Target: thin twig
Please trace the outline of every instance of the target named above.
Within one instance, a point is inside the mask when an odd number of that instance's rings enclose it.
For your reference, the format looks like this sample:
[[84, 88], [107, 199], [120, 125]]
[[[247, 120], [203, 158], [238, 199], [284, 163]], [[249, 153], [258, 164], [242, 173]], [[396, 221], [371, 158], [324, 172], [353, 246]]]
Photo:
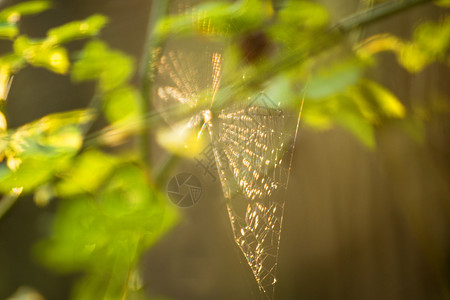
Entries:
[[377, 5], [370, 9], [360, 12], [348, 17], [337, 23], [335, 27], [345, 33], [357, 28], [369, 25], [382, 19], [384, 19], [395, 14], [413, 7], [432, 1], [433, 0], [419, 0], [399, 1], [395, 0]]

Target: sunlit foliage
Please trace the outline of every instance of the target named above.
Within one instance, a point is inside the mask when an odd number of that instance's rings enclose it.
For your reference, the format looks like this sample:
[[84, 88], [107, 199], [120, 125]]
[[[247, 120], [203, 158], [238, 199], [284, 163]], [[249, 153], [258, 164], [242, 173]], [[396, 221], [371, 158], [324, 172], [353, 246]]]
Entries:
[[[23, 17], [41, 12], [52, 7], [49, 1], [29, 1], [0, 11], [0, 39], [10, 40], [12, 52], [0, 55], [0, 103], [6, 101], [13, 75], [27, 67], [41, 67], [58, 74], [69, 76], [75, 82], [96, 81], [96, 91], [89, 108], [49, 115], [18, 128], [8, 128], [4, 112], [0, 112], [0, 191], [7, 201], [22, 194], [33, 194], [36, 204], [42, 206], [58, 198], [59, 208], [54, 221], [52, 235], [35, 247], [34, 253], [39, 260], [49, 267], [61, 272], [83, 272], [83, 276], [74, 289], [72, 299], [125, 299], [127, 293], [140, 290], [137, 267], [140, 255], [176, 222], [176, 213], [167, 203], [148, 173], [148, 166], [135, 148], [123, 153], [113, 147], [134, 137], [146, 126], [153, 125], [142, 110], [143, 95], [129, 82], [136, 70], [134, 59], [111, 48], [96, 36], [108, 22], [104, 16], [96, 15], [49, 30], [46, 36], [38, 39], [31, 38], [20, 32], [18, 24]], [[218, 2], [202, 4], [194, 8], [198, 18], [187, 15], [171, 15], [159, 22], [152, 36], [156, 45], [176, 36], [200, 36], [226, 45], [223, 83], [215, 105], [222, 106], [260, 90], [276, 95], [285, 106], [299, 109], [304, 99], [305, 103], [302, 119], [307, 125], [318, 130], [326, 130], [338, 125], [349, 131], [367, 147], [376, 148], [375, 129], [388, 120], [404, 121], [407, 132], [414, 136], [420, 135], [420, 130], [410, 130], [411, 113], [393, 93], [379, 84], [365, 77], [367, 70], [375, 66], [378, 52], [390, 51], [395, 54], [400, 65], [410, 72], [419, 72], [435, 62], [449, 65], [450, 18], [418, 24], [410, 40], [404, 40], [390, 34], [377, 35], [349, 47], [346, 33], [331, 25], [326, 8], [310, 1], [289, 0], [281, 10], [275, 11], [267, 0], [241, 0], [233, 3]], [[178, 132], [159, 131], [157, 140], [170, 151], [179, 155], [192, 155], [195, 151], [186, 154], [174, 140], [197, 145], [193, 149], [202, 150], [197, 137]], [[65, 43], [85, 38], [84, 49], [75, 55], [68, 53]], [[90, 132], [91, 124], [102, 115], [110, 124], [98, 132]], [[435, 4], [449, 6], [449, 2], [440, 0]]]
[[[58, 211], [53, 223], [53, 234], [35, 246], [34, 253], [37, 259], [58, 272], [80, 272], [84, 274], [73, 290], [72, 299], [122, 299], [126, 295], [142, 293], [137, 264], [142, 252], [157, 240], [176, 220], [176, 214], [150, 181], [146, 167], [135, 150], [122, 153], [107, 154], [103, 149], [85, 144], [91, 125], [102, 114], [121, 135], [114, 141], [122, 143], [130, 134], [138, 132], [141, 100], [138, 91], [128, 83], [135, 70], [134, 60], [120, 52], [111, 49], [96, 37], [107, 22], [106, 16], [96, 15], [51, 29], [44, 38], [32, 39], [21, 33], [17, 24], [22, 16], [37, 13], [51, 7], [48, 1], [30, 1], [0, 11], [0, 38], [11, 39], [13, 52], [0, 56], [0, 101], [6, 101], [13, 75], [28, 66], [41, 67], [58, 74], [69, 74], [74, 82], [90, 80], [97, 82], [97, 91], [89, 108], [49, 115], [15, 129], [8, 129], [5, 115], [0, 111], [0, 191], [5, 197], [0, 200], [2, 204], [11, 202], [20, 195], [33, 193], [36, 205], [44, 206], [54, 199], [59, 199]], [[80, 53], [70, 54], [64, 44], [78, 39], [89, 39]], [[8, 208], [4, 204], [0, 209]]]

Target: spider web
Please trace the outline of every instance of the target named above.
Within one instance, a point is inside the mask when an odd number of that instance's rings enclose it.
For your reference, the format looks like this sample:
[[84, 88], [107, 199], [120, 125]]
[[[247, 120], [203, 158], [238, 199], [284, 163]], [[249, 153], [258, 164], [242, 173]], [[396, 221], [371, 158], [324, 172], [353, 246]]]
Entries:
[[[186, 124], [192, 128], [192, 123], [201, 123], [208, 128], [219, 175], [227, 205], [228, 212], [235, 241], [243, 253], [260, 289], [264, 299], [273, 300], [281, 230], [285, 200], [284, 196], [288, 181], [294, 147], [294, 139], [297, 133], [299, 114], [283, 108], [280, 101], [276, 102], [262, 92], [243, 101], [235, 101], [215, 111], [212, 104], [220, 87], [223, 59], [223, 45], [190, 38], [169, 40], [163, 48], [156, 49], [156, 72], [153, 89], [156, 108], [161, 110], [174, 104], [182, 105], [194, 108], [206, 99], [211, 105], [207, 119], [203, 113], [191, 116]], [[202, 19], [205, 24], [199, 26], [209, 33], [214, 30], [209, 24], [207, 19]], [[192, 18], [201, 17], [198, 12], [192, 12]], [[174, 121], [167, 117], [168, 124], [172, 126]]]
[[293, 138], [297, 133], [298, 116], [284, 111], [262, 92], [247, 103], [236, 104], [229, 108], [223, 109], [216, 120], [217, 131], [213, 136], [213, 147], [225, 197], [227, 201], [227, 207], [235, 241], [242, 251], [255, 277], [264, 299], [273, 299], [276, 280], [277, 263], [285, 199], [284, 195], [288, 182], [294, 145]]

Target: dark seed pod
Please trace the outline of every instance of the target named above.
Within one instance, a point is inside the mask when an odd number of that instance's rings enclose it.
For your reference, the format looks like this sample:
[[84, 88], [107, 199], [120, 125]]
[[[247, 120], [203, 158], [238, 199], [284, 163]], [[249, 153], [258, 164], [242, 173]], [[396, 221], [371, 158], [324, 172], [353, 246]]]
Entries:
[[264, 31], [254, 31], [256, 32], [251, 32], [243, 36], [239, 44], [242, 56], [246, 63], [257, 63], [261, 59], [268, 56], [271, 51], [272, 47], [271, 41]]

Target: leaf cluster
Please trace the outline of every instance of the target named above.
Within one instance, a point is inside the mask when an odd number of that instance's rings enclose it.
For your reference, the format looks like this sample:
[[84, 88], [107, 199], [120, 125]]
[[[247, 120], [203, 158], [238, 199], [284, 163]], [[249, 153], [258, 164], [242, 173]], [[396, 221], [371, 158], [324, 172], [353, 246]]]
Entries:
[[[14, 75], [27, 67], [44, 68], [53, 73], [70, 76], [74, 83], [90, 80], [96, 82], [97, 90], [89, 108], [52, 114], [17, 128], [9, 129], [4, 112], [0, 111], [0, 191], [5, 197], [0, 202], [20, 195], [33, 194], [36, 205], [43, 206], [58, 198], [58, 210], [53, 220], [51, 236], [37, 244], [33, 252], [39, 260], [49, 267], [61, 272], [80, 272], [84, 273], [73, 291], [72, 299], [122, 299], [128, 293], [139, 293], [143, 285], [137, 284], [139, 277], [137, 270], [138, 260], [144, 250], [154, 243], [176, 220], [175, 211], [167, 205], [166, 199], [155, 189], [146, 172], [147, 168], [135, 149], [124, 152], [114, 151], [99, 146], [113, 146], [138, 132], [140, 127], [141, 107], [141, 97], [137, 90], [129, 83], [135, 71], [134, 60], [121, 52], [110, 48], [97, 37], [107, 22], [107, 18], [101, 15], [94, 15], [84, 20], [72, 22], [49, 30], [44, 38], [33, 39], [20, 32], [18, 23], [22, 17], [52, 8], [49, 1], [28, 1], [0, 11], [0, 38], [10, 40], [14, 51], [0, 55], [0, 103], [5, 102]], [[102, 115], [119, 134], [109, 133], [100, 137], [101, 142], [89, 147], [86, 143], [91, 125]], [[69, 53], [65, 44], [80, 39], [86, 40], [84, 48], [79, 53]]]

